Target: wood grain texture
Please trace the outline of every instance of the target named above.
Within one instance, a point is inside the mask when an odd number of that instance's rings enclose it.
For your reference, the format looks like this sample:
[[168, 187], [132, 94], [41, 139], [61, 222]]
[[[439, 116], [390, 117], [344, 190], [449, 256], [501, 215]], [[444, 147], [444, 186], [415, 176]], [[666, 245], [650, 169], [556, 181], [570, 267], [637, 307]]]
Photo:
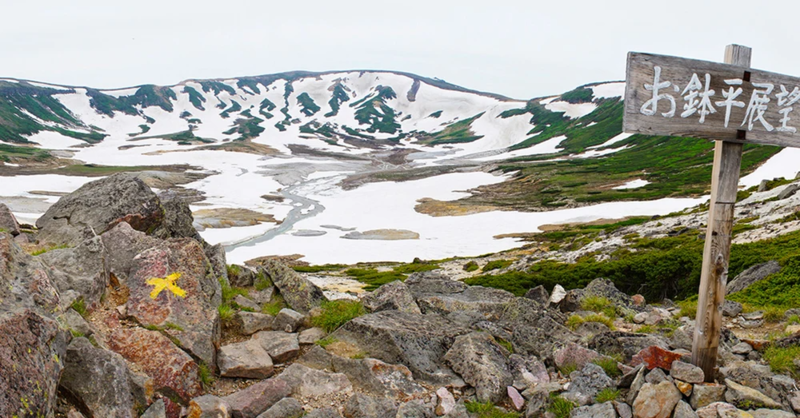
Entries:
[[[706, 382], [713, 382], [716, 374], [716, 365], [722, 319], [722, 306], [725, 298], [734, 218], [734, 210], [740, 174], [743, 144], [721, 141], [717, 141], [715, 148], [709, 215], [698, 299], [698, 306], [693, 344], [692, 363], [703, 369]], [[731, 45], [726, 50], [725, 56], [727, 61], [742, 67], [749, 66], [750, 48], [735, 45]]]
[[[790, 92], [796, 87], [800, 87], [800, 78], [758, 70], [751, 70], [740, 63], [750, 61], [749, 47], [746, 51], [731, 50], [730, 64], [719, 63], [675, 57], [632, 52], [628, 54], [623, 131], [630, 133], [692, 137], [746, 143], [753, 143], [794, 147], [800, 147], [800, 102], [790, 106], [779, 106], [777, 94], [781, 92], [781, 84]], [[682, 94], [695, 73], [705, 87], [705, 73], [711, 76], [710, 89], [715, 91], [711, 99], [715, 113], [707, 115], [701, 125], [699, 114], [681, 117], [686, 101]], [[763, 118], [775, 129], [769, 132], [758, 120], [754, 123], [751, 131], [747, 122], [747, 110], [755, 87], [752, 83], [769, 83], [774, 86]], [[667, 118], [661, 115], [671, 109], [671, 103], [665, 99], [659, 101], [656, 115], [648, 116], [641, 113], [642, 106], [653, 97], [653, 92], [646, 90], [645, 84], [653, 84], [656, 66], [661, 67], [660, 81], [670, 81], [673, 85], [660, 91], [673, 97], [676, 105], [675, 116]], [[726, 108], [715, 103], [724, 101], [723, 91], [728, 91], [732, 87], [736, 89], [741, 87], [742, 93], [734, 100], [743, 102], [745, 107], [731, 107], [729, 122], [725, 128]], [[799, 131], [794, 133], [778, 131], [784, 117], [779, 111], [786, 107], [792, 107], [787, 125]], [[750, 72], [750, 81], [743, 81], [740, 87], [727, 85], [724, 80], [745, 79], [745, 71]], [[746, 131], [745, 138], [741, 138], [740, 130]], [[674, 90], [675, 84], [679, 87], [679, 93]]]

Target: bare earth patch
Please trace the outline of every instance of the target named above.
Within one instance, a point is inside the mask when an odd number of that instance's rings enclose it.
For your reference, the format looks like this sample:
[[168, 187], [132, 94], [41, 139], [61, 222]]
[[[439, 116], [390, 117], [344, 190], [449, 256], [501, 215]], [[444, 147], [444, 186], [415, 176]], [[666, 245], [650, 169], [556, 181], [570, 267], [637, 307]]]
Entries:
[[419, 239], [419, 234], [413, 231], [392, 229], [380, 229], [376, 230], [372, 230], [361, 232], [350, 232], [342, 237], [346, 239], [367, 240], [414, 240]]
[[279, 223], [272, 215], [265, 214], [247, 209], [237, 208], [218, 208], [216, 209], [203, 209], [193, 212], [195, 222], [206, 228], [225, 228], [256, 225], [266, 222]]
[[461, 216], [479, 213], [501, 210], [503, 208], [487, 205], [481, 205], [462, 202], [464, 201], [442, 201], [429, 198], [418, 199], [419, 203], [415, 206], [415, 210], [419, 213], [425, 214], [436, 217], [449, 216]]

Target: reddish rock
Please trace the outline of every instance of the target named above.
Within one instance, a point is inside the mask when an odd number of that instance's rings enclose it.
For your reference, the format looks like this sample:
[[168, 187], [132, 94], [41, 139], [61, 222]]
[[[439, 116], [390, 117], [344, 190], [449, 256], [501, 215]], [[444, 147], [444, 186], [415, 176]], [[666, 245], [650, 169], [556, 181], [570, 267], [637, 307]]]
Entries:
[[674, 361], [681, 360], [682, 354], [666, 350], [657, 346], [652, 346], [642, 350], [632, 358], [631, 365], [636, 366], [640, 364], [644, 364], [650, 370], [658, 368], [668, 371], [670, 370]]
[[279, 379], [269, 379], [248, 387], [248, 388], [225, 397], [221, 399], [230, 406], [231, 418], [255, 418], [283, 398], [288, 397], [291, 393], [291, 387], [286, 381]]
[[632, 296], [632, 301], [634, 306], [645, 306], [646, 302], [644, 296], [643, 296], [639, 294], [635, 294], [637, 295]]
[[771, 346], [771, 341], [765, 340], [742, 339], [742, 341], [748, 344], [755, 350], [760, 352], [766, 349], [770, 344]]
[[557, 368], [562, 368], [567, 365], [573, 365], [578, 369], [582, 369], [587, 364], [597, 359], [602, 357], [599, 353], [575, 343], [570, 343], [565, 346], [554, 353], [554, 361]]
[[[214, 285], [219, 286], [210, 273], [210, 265], [201, 245], [196, 240], [184, 238], [175, 240], [165, 241], [154, 247], [144, 251], [134, 258], [127, 283], [130, 293], [126, 306], [128, 315], [144, 326], [154, 326], [162, 328], [179, 342], [181, 347], [200, 359], [213, 369], [216, 362], [216, 351], [219, 345], [220, 332], [218, 311], [211, 301], [211, 296], [215, 291]], [[185, 297], [178, 296], [168, 288], [164, 289], [154, 299], [150, 296], [155, 286], [147, 283], [151, 278], [164, 278], [174, 273], [181, 273], [175, 284], [185, 291]]]
[[517, 389], [512, 386], [508, 386], [507, 391], [508, 395], [512, 402], [512, 404], [515, 410], [520, 411], [522, 410], [526, 402]]
[[199, 368], [192, 358], [173, 344], [170, 340], [159, 332], [147, 330], [140, 328], [122, 328], [112, 331], [106, 340], [110, 349], [120, 354], [129, 361], [139, 366], [153, 380], [155, 390], [167, 389], [173, 392], [186, 402], [200, 394], [202, 389], [198, 374]]

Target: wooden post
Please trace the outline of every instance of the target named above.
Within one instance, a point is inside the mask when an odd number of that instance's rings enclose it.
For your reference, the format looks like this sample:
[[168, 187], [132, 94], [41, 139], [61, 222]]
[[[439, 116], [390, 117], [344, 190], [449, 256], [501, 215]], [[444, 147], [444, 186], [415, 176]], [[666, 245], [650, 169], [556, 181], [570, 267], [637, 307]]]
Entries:
[[[717, 140], [715, 148], [709, 214], [704, 254], [692, 354], [692, 363], [704, 370], [706, 382], [714, 382], [722, 318], [721, 309], [725, 298], [735, 205], [740, 173], [743, 144]], [[725, 52], [725, 63], [750, 68], [751, 48], [737, 45], [728, 45]]]

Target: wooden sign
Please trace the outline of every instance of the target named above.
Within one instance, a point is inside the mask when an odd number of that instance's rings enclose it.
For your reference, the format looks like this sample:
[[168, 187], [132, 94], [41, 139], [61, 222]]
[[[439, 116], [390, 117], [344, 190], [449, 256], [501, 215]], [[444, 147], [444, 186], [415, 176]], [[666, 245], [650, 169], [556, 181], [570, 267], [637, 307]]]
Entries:
[[800, 79], [750, 69], [751, 48], [730, 44], [725, 50], [725, 64], [648, 54], [629, 53], [623, 129], [627, 132], [654, 135], [687, 136], [717, 140], [712, 171], [710, 205], [692, 352], [692, 363], [703, 369], [706, 382], [714, 382], [722, 321], [721, 309], [726, 292], [735, 206], [742, 158], [743, 144], [747, 142], [800, 147], [800, 109], [795, 116], [794, 107], [800, 108]]
[[800, 147], [800, 78], [751, 69], [745, 66], [718, 63], [667, 56], [630, 52], [628, 56], [624, 120], [624, 132], [652, 135], [679, 136], [792, 147]]

